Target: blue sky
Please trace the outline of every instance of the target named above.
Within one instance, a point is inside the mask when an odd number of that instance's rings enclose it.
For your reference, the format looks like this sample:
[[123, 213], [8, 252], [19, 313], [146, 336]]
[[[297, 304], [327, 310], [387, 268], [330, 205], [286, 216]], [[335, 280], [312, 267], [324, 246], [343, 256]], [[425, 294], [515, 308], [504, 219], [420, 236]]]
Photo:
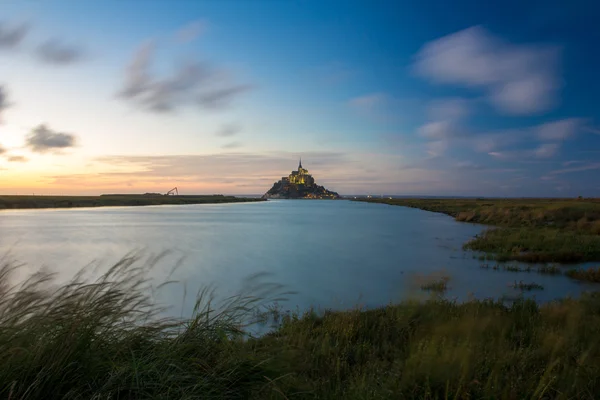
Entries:
[[403, 2], [246, 0], [204, 1], [127, 1], [84, 2], [83, 1], [3, 2], [0, 8], [0, 193], [100, 194], [106, 192], [165, 191], [176, 185], [185, 193], [264, 193], [275, 180], [295, 168], [299, 155], [319, 183], [345, 194], [373, 193], [427, 195], [548, 196], [600, 195], [600, 117], [598, 107], [600, 56], [596, 49], [600, 34], [597, 24], [600, 8], [591, 1], [498, 2], [460, 1]]

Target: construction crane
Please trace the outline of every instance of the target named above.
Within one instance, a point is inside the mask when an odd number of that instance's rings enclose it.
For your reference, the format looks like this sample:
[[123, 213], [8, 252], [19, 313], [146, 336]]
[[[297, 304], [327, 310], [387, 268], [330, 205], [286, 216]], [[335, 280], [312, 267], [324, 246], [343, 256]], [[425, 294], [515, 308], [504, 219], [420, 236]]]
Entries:
[[176, 187], [172, 189], [165, 194], [165, 195], [169, 196], [167, 195], [178, 195], [178, 191], [177, 187]]

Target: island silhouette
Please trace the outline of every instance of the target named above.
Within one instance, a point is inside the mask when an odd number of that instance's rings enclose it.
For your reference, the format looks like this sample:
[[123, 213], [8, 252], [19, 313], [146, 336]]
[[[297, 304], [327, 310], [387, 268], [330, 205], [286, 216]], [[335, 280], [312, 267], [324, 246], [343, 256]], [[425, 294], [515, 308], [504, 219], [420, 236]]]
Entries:
[[264, 199], [296, 199], [300, 198], [309, 199], [339, 199], [340, 197], [338, 193], [328, 190], [322, 186], [316, 184], [314, 179], [307, 169], [302, 167], [302, 161], [300, 157], [298, 168], [296, 171], [292, 171], [290, 175], [282, 177], [279, 181], [275, 182], [270, 190], [265, 193], [262, 197]]

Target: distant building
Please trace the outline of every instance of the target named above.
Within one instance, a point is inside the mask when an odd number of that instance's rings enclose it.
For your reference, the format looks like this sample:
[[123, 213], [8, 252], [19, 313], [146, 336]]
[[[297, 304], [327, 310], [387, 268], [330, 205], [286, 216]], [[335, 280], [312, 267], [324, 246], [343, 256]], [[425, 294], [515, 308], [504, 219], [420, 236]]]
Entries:
[[292, 171], [287, 179], [291, 183], [299, 185], [304, 185], [308, 187], [314, 185], [315, 182], [313, 177], [309, 174], [307, 170], [302, 167], [301, 159], [300, 158], [298, 169], [297, 171]]
[[301, 158], [297, 170], [292, 172], [287, 176], [282, 177], [280, 181], [274, 183], [272, 188], [261, 197], [266, 198], [282, 198], [286, 199], [295, 198], [318, 199], [336, 199], [340, 198], [339, 194], [328, 190], [322, 186], [316, 184], [314, 179], [307, 169], [302, 168]]

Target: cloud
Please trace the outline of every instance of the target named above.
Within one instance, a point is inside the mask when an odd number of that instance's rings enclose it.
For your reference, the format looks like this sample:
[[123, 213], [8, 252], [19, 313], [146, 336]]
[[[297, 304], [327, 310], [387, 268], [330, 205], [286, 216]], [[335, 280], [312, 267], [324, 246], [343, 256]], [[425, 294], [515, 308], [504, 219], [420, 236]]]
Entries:
[[595, 134], [600, 135], [600, 129], [593, 128], [589, 127], [584, 127], [583, 130], [585, 130], [587, 132]]
[[243, 128], [239, 125], [235, 124], [227, 124], [223, 126], [216, 132], [216, 136], [223, 137], [230, 137], [235, 135], [239, 133], [242, 129]]
[[226, 149], [234, 149], [242, 147], [242, 144], [239, 142], [235, 141], [223, 145], [221, 148]]
[[560, 51], [555, 47], [537, 45], [511, 44], [493, 36], [480, 26], [476, 26], [449, 35], [425, 44], [416, 55], [414, 69], [417, 74], [437, 84], [449, 84], [482, 90], [491, 104], [499, 111], [507, 114], [522, 115], [535, 114], [551, 110], [558, 102], [558, 91], [561, 85], [558, 75], [558, 68]]
[[48, 64], [63, 65], [71, 64], [81, 60], [84, 56], [84, 51], [79, 47], [72, 45], [66, 44], [56, 39], [50, 39], [39, 45], [36, 50], [37, 57], [42, 61]]
[[356, 76], [359, 72], [342, 63], [336, 62], [327, 64], [311, 69], [311, 79], [317, 80], [319, 84], [330, 85], [337, 85], [345, 82]]
[[572, 161], [567, 161], [562, 163], [563, 166], [568, 166], [578, 164], [584, 163], [587, 161], [579, 160], [570, 160]]
[[180, 107], [193, 105], [212, 110], [221, 109], [228, 106], [241, 94], [251, 89], [252, 85], [243, 85], [237, 84], [228, 79], [224, 70], [213, 66], [206, 62], [192, 60], [182, 64], [171, 74], [157, 78], [151, 71], [157, 45], [152, 41], [148, 41], [141, 46], [133, 56], [126, 70], [125, 78], [121, 89], [118, 93], [119, 97], [132, 101], [141, 106], [143, 109], [159, 113], [170, 112]]
[[564, 169], [551, 171], [550, 174], [554, 175], [559, 174], [563, 174], [575, 172], [579, 172], [591, 170], [600, 169], [600, 162], [595, 162], [591, 163], [587, 163], [584, 165], [578, 167], [566, 168]]
[[176, 41], [180, 43], [188, 43], [193, 41], [196, 39], [206, 31], [208, 27], [208, 23], [203, 20], [200, 20], [189, 23], [180, 29], [176, 32], [175, 37]]
[[471, 113], [470, 105], [470, 101], [462, 98], [443, 98], [431, 101], [428, 106], [428, 115], [431, 120], [440, 120], [457, 121], [463, 119]]
[[5, 22], [0, 22], [0, 49], [3, 48], [12, 49], [18, 47], [21, 43], [27, 34], [29, 30], [29, 25], [25, 23], [20, 24], [15, 26], [8, 26]]
[[254, 87], [250, 85], [237, 85], [208, 92], [199, 96], [197, 100], [198, 104], [204, 108], [211, 109], [221, 109], [229, 106], [238, 95], [250, 90]]
[[438, 157], [440, 156], [447, 150], [448, 146], [448, 142], [443, 140], [439, 140], [435, 141], [429, 142], [426, 145], [426, 151], [429, 156], [434, 157]]
[[0, 123], [4, 122], [3, 121], [2, 116], [4, 111], [10, 107], [11, 105], [8, 100], [8, 96], [6, 90], [4, 86], [0, 85]]
[[475, 151], [486, 153], [493, 152], [497, 150], [505, 148], [517, 143], [523, 139], [523, 133], [515, 130], [516, 131], [509, 131], [493, 133], [480, 134], [472, 140], [472, 144]]
[[560, 145], [555, 143], [552, 143], [548, 144], [543, 144], [533, 150], [533, 155], [537, 158], [549, 158], [553, 156], [558, 152]]
[[508, 151], [494, 151], [488, 152], [488, 155], [498, 159], [507, 160], [527, 160], [533, 158], [539, 159], [543, 159], [550, 158], [557, 154], [558, 150], [560, 149], [560, 145], [555, 143], [548, 143], [546, 144], [542, 144], [537, 147], [533, 149], [518, 150]]
[[424, 138], [428, 139], [437, 140], [446, 139], [455, 136], [456, 130], [454, 126], [448, 121], [437, 121], [428, 123], [420, 127], [417, 131], [418, 135]]
[[456, 163], [455, 167], [458, 169], [465, 170], [483, 170], [488, 168], [480, 164], [477, 164], [471, 161], [463, 161], [461, 162]]
[[65, 149], [75, 146], [76, 141], [76, 137], [71, 134], [57, 132], [50, 129], [45, 125], [42, 124], [32, 130], [26, 137], [26, 145], [34, 152], [43, 153]]
[[374, 93], [366, 95], [360, 96], [353, 98], [349, 101], [350, 106], [360, 111], [372, 111], [373, 109], [386, 103], [387, 99], [387, 95], [380, 93]]
[[12, 162], [27, 162], [28, 160], [27, 158], [21, 155], [15, 155], [7, 157], [7, 161]]
[[575, 135], [576, 132], [582, 124], [583, 120], [578, 118], [570, 118], [557, 121], [546, 123], [534, 128], [535, 134], [540, 140], [549, 141], [559, 141], [564, 140]]

